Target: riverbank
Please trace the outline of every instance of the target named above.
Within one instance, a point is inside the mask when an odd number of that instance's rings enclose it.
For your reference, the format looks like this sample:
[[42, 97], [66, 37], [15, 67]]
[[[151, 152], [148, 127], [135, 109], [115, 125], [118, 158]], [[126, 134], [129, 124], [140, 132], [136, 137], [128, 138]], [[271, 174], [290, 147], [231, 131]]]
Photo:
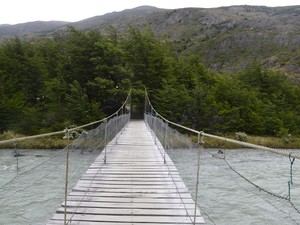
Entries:
[[[0, 145], [0, 149], [9, 149], [13, 148], [26, 149], [62, 149], [67, 146], [70, 141], [63, 139], [63, 135], [59, 135], [50, 137], [34, 139], [20, 142], [16, 142], [16, 147], [14, 143]], [[246, 142], [273, 148], [284, 149], [300, 149], [300, 137], [291, 137], [287, 138], [275, 137], [255, 136], [247, 135]], [[227, 149], [242, 148], [242, 146], [210, 138], [204, 138], [204, 148], [216, 148]], [[6, 140], [15, 138], [20, 137], [24, 137], [24, 135], [16, 134], [12, 132], [6, 132], [0, 135], [0, 140]], [[230, 134], [228, 135], [218, 135], [221, 136], [237, 140], [241, 140], [235, 136], [237, 135]], [[197, 137], [193, 137], [193, 141], [197, 142]]]
[[[10, 149], [14, 148], [23, 149], [62, 149], [66, 147], [70, 141], [69, 142], [66, 138], [65, 140], [62, 135], [58, 135], [54, 136], [42, 138], [39, 138], [12, 143], [0, 145], [0, 149]], [[1, 134], [0, 135], [0, 141], [3, 140], [8, 140], [16, 138], [25, 137], [25, 135], [17, 134], [13, 132], [9, 131]]]
[[[233, 135], [225, 135], [224, 137], [236, 140], [244, 141], [250, 143], [267, 147], [279, 149], [300, 149], [300, 137], [285, 138], [277, 137], [256, 136], [252, 136], [248, 135], [246, 140], [241, 140], [237, 138]], [[243, 148], [243, 146], [223, 141], [210, 138], [204, 138], [204, 147], [209, 148], [233, 149], [236, 148]]]

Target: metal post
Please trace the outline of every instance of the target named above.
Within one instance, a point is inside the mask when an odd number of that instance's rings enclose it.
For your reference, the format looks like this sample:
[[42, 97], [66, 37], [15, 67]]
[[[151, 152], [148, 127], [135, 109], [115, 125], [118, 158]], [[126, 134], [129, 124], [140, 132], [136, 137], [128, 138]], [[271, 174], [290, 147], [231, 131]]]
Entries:
[[107, 155], [106, 157], [106, 152], [107, 138], [107, 128], [108, 124], [107, 120], [104, 121], [105, 125], [105, 129], [104, 142], [104, 162], [106, 165]]
[[202, 139], [203, 139], [203, 132], [200, 132], [198, 135], [198, 152], [197, 167], [196, 188], [195, 204], [194, 211], [194, 222], [193, 224], [195, 225], [196, 223], [196, 212], [197, 208], [198, 194], [199, 179], [200, 171], [200, 153], [201, 147], [202, 147], [204, 143]]
[[153, 114], [153, 110], [151, 106], [150, 117], [151, 115], [151, 123], [150, 127], [153, 131], [154, 125], [153, 127], [154, 121], [153, 123], [154, 119]]
[[164, 164], [166, 164], [166, 155], [167, 141], [167, 132], [168, 124], [166, 121], [165, 125], [164, 140]]
[[121, 127], [122, 125], [121, 134], [123, 134], [123, 129], [125, 126], [124, 115], [125, 115], [123, 111], [123, 110], [125, 106], [126, 105], [124, 105], [121, 110], [121, 125], [122, 123]]
[[153, 126], [154, 138], [155, 145], [157, 145], [156, 136], [157, 122], [156, 124], [157, 119], [158, 118], [153, 116], [153, 121], [154, 119], [153, 124], [154, 122]]
[[[68, 187], [68, 180], [69, 164], [69, 147], [67, 147], [66, 163], [66, 167], [65, 182], [65, 198], [64, 215], [64, 225], [67, 225], [67, 197], [68, 189], [67, 191]], [[69, 141], [69, 130], [67, 130], [67, 131], [68, 143]]]
[[130, 93], [128, 100], [129, 106], [128, 115], [129, 113], [128, 117], [128, 121], [127, 121], [128, 123], [131, 118], [131, 107], [132, 109], [131, 100], [131, 95]]
[[19, 174], [19, 164], [18, 166], [19, 162], [18, 164], [19, 153], [17, 151], [17, 144], [15, 141], [14, 145], [15, 151], [16, 162], [17, 166], [16, 164], [17, 177]]
[[116, 122], [115, 135], [116, 142], [115, 142], [117, 145], [117, 141], [118, 129], [119, 121], [118, 123], [119, 117], [119, 113], [117, 110], [116, 117]]
[[[84, 144], [86, 147], [87, 139], [86, 141], [87, 137], [85, 130], [84, 132], [83, 130], [82, 134], [84, 137]], [[81, 154], [83, 154], [84, 150], [83, 146], [82, 148], [81, 146]]]
[[148, 113], [147, 112], [147, 95], [146, 86], [145, 88], [145, 96], [144, 109], [144, 114]]

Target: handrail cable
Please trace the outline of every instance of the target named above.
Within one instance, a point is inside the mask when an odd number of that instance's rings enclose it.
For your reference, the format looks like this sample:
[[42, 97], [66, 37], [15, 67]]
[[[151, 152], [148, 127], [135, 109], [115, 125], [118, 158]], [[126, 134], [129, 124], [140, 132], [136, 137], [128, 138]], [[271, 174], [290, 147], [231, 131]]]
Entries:
[[3, 144], [15, 143], [18, 142], [26, 140], [39, 138], [52, 136], [62, 134], [66, 134], [64, 133], [70, 132], [83, 128], [96, 124], [104, 122], [108, 120], [118, 114], [123, 108], [127, 103], [129, 99], [131, 92], [131, 88], [128, 94], [126, 99], [122, 105], [117, 111], [110, 115], [100, 120], [95, 121], [90, 123], [78, 126], [74, 128], [69, 129], [65, 129], [60, 131], [53, 132], [41, 134], [29, 136], [24, 137], [16, 138], [5, 140], [0, 141], [0, 145]]
[[288, 150], [278, 149], [268, 147], [240, 141], [215, 135], [209, 134], [202, 131], [198, 131], [182, 125], [178, 124], [167, 119], [157, 112], [153, 106], [149, 98], [147, 91], [145, 91], [146, 98], [152, 111], [154, 112], [157, 117], [159, 117], [167, 123], [191, 132], [196, 134], [205, 137], [216, 139], [235, 144], [242, 145], [242, 146], [256, 149], [263, 150], [267, 151], [286, 156], [291, 158], [295, 158], [300, 159], [300, 153], [287, 151]]

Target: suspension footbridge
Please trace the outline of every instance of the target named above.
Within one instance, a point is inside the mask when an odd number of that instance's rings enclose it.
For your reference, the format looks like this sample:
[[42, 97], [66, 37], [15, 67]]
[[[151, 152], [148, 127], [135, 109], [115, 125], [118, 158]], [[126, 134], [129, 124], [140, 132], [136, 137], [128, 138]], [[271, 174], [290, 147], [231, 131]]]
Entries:
[[[87, 224], [126, 225], [132, 224], [139, 225], [146, 224], [150, 225], [193, 224], [205, 224], [203, 217], [199, 211], [204, 212], [199, 206], [198, 196], [200, 155], [200, 151], [204, 150], [202, 138], [207, 137], [234, 143], [249, 148], [253, 148], [270, 152], [289, 157], [290, 167], [288, 186], [288, 195], [277, 194], [272, 191], [267, 190], [249, 180], [233, 168], [223, 156], [223, 159], [231, 170], [251, 185], [267, 194], [286, 201], [297, 215], [291, 217], [293, 222], [300, 212], [294, 202], [291, 191], [293, 186], [293, 164], [296, 159], [300, 159], [299, 152], [269, 148], [205, 133], [201, 131], [197, 131], [172, 122], [161, 116], [153, 107], [146, 92], [144, 120], [130, 120], [130, 94], [118, 111], [107, 118], [74, 128], [52, 133], [1, 141], [0, 144], [4, 144], [61, 134], [69, 137], [71, 132], [100, 123], [100, 125], [94, 129], [82, 132], [79, 137], [72, 142], [64, 149], [53, 156], [28, 170], [20, 173], [17, 165], [17, 176], [0, 187], [0, 206], [4, 206], [10, 197], [25, 190], [39, 181], [43, 169], [47, 170], [56, 161], [63, 162], [61, 152], [66, 153], [64, 201], [58, 207], [55, 214], [51, 213], [52, 218], [47, 220], [49, 225], [58, 224]], [[175, 166], [165, 150], [186, 147], [197, 151], [197, 169], [193, 171], [195, 182], [195, 192], [191, 196], [191, 191], [187, 188]], [[91, 153], [100, 150], [101, 154], [94, 159], [86, 171], [73, 187], [69, 187], [69, 153], [78, 150], [82, 152], [86, 151]], [[195, 144], [188, 138], [184, 137], [170, 127], [177, 127], [198, 136], [198, 140]], [[206, 215], [214, 224], [213, 219]]]
[[195, 209], [195, 204], [187, 188], [180, 178], [179, 174], [170, 158], [165, 154], [162, 145], [157, 141], [155, 141], [153, 135], [147, 127], [144, 121], [130, 121], [121, 133], [113, 139], [90, 167], [72, 190], [67, 199], [57, 211], [57, 213], [48, 224], [64, 224], [64, 217], [65, 209], [67, 213], [66, 221], [72, 221], [71, 224], [126, 224], [203, 224], [204, 220], [201, 216], [198, 208]]

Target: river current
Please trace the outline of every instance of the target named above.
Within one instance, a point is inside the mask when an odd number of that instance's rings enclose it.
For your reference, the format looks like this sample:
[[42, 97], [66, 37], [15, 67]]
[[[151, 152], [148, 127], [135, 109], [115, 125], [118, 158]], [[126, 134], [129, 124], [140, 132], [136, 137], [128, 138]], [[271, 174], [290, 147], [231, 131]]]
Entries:
[[[206, 222], [206, 224], [239, 225], [257, 225], [300, 224], [300, 164], [299, 160], [295, 160], [293, 164], [292, 171], [291, 200], [296, 209], [292, 206], [290, 202], [281, 198], [288, 196], [288, 182], [291, 178], [290, 173], [290, 160], [288, 157], [263, 151], [246, 149], [236, 150], [222, 150], [221, 155], [218, 149], [201, 150], [200, 165], [200, 180], [199, 191], [200, 197], [199, 204]], [[173, 150], [168, 153], [176, 165], [183, 179], [190, 191], [195, 197], [195, 180], [197, 169], [197, 152], [194, 148], [189, 150]], [[278, 196], [274, 196], [264, 192], [266, 191]]]
[[[300, 162], [296, 159], [291, 167], [290, 158], [262, 151], [245, 149], [239, 150], [222, 150], [219, 154], [217, 149], [201, 150], [200, 161], [200, 173], [199, 198], [198, 203], [207, 224], [228, 225], [257, 225], [300, 224]], [[0, 224], [10, 225], [45, 224], [49, 221], [63, 200], [64, 192], [65, 155], [64, 151], [44, 150], [16, 150], [22, 157], [15, 158], [15, 150], [0, 150]], [[190, 192], [195, 196], [197, 161], [197, 149], [178, 149], [167, 151], [174, 162]], [[70, 155], [70, 178], [69, 187], [73, 186], [98, 153], [74, 151]], [[288, 184], [290, 180], [290, 196], [292, 204], [283, 198], [287, 197], [289, 192]], [[264, 191], [273, 193], [272, 196]]]

